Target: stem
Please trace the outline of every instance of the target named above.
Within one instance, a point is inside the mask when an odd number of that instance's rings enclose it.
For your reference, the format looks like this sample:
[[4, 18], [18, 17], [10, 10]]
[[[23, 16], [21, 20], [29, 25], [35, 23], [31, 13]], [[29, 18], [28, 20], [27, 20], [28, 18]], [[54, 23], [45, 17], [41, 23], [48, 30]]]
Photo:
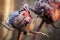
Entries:
[[[40, 30], [44, 22], [44, 20], [42, 20], [42, 21], [38, 28], [37, 32]], [[38, 35], [36, 33], [35, 36], [32, 38], [35, 40], [37, 40]]]
[[22, 40], [23, 32], [24, 31], [19, 32], [21, 31], [18, 31], [18, 36], [17, 40]]
[[54, 28], [58, 29], [60, 28], [56, 27], [52, 22], [51, 24]]

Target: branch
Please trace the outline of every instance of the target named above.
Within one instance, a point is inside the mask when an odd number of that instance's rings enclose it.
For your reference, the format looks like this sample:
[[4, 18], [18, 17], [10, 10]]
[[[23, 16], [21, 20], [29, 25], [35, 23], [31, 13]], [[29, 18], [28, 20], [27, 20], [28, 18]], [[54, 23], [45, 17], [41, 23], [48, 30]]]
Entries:
[[6, 23], [2, 22], [1, 23], [3, 26], [4, 27], [9, 30], [13, 30], [13, 28], [9, 27], [12, 25], [7, 25]]

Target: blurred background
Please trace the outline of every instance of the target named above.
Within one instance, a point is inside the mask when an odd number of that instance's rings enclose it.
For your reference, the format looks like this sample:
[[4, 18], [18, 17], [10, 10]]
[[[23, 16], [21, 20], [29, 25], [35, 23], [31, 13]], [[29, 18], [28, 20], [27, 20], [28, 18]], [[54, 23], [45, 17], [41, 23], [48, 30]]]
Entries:
[[[20, 9], [23, 5], [23, 3], [27, 3], [29, 5], [34, 9], [34, 4], [35, 0], [0, 0], [0, 22], [6, 22], [8, 20], [9, 16], [13, 11], [20, 10]], [[39, 35], [38, 40], [60, 40], [60, 29], [56, 29], [54, 28], [50, 25], [48, 25], [44, 23], [44, 24], [41, 30], [40, 31], [47, 34], [49, 37], [47, 38], [46, 36], [39, 34], [37, 35]], [[15, 30], [11, 31], [7, 29], [0, 23], [0, 40], [17, 40], [18, 32], [19, 31]], [[35, 20], [35, 24], [36, 24], [34, 29], [33, 29], [35, 32], [42, 19], [40, 18], [35, 18], [38, 16], [32, 12], [31, 13], [33, 18], [37, 20]], [[34, 35], [28, 35], [27, 38], [24, 34], [23, 39], [24, 40], [32, 40], [32, 39]], [[59, 20], [55, 22], [55, 25], [60, 28], [60, 18]]]

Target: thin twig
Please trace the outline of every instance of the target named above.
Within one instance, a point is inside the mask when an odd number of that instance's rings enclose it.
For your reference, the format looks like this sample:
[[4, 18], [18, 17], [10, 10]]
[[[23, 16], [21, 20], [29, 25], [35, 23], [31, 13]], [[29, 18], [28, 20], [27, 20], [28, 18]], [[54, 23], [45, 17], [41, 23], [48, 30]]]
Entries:
[[[42, 21], [38, 28], [37, 32], [39, 32], [39, 31], [41, 28], [44, 22], [44, 20], [42, 20]], [[35, 37], [32, 39], [37, 40], [38, 34], [35, 34]]]

